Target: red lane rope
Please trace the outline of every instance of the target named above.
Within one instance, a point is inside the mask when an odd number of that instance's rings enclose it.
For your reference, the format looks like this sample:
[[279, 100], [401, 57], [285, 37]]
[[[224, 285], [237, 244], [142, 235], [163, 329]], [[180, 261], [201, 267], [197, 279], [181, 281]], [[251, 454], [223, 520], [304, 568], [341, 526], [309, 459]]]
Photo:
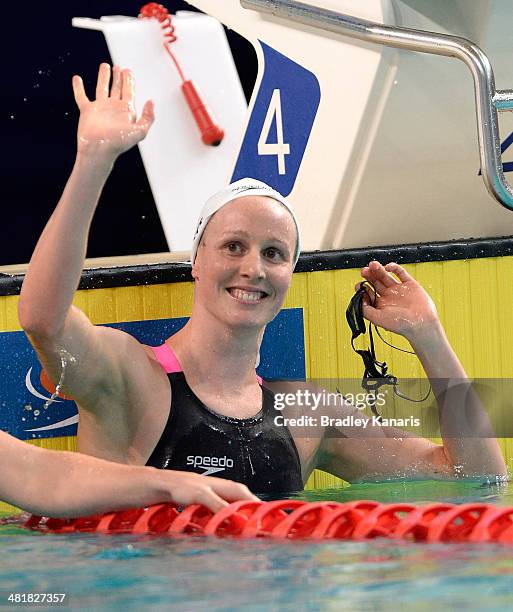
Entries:
[[395, 538], [412, 540], [417, 541], [426, 541], [429, 526], [433, 520], [437, 518], [440, 514], [452, 509], [455, 505], [447, 503], [434, 503], [418, 507], [406, 516], [395, 529], [391, 537]]
[[253, 537], [270, 537], [273, 529], [278, 524], [294, 510], [303, 506], [306, 502], [298, 500], [280, 500], [276, 501], [262, 503], [255, 512], [252, 517], [250, 517], [241, 533], [242, 537], [250, 538]]
[[330, 502], [308, 502], [297, 500], [280, 500], [271, 502], [251, 501], [235, 502], [215, 513], [198, 503], [181, 509], [173, 504], [159, 504], [154, 506], [73, 519], [63, 519], [32, 516], [23, 524], [25, 528], [53, 533], [93, 532], [107, 534], [125, 533], [162, 534], [181, 534], [224, 537], [294, 539], [348, 539], [357, 540], [381, 537], [421, 542], [490, 542], [513, 544], [513, 507], [502, 507], [481, 503], [470, 503], [459, 505], [447, 503], [435, 503], [419, 506], [406, 503], [385, 504], [364, 500], [346, 503]]
[[352, 533], [352, 539], [366, 539], [378, 537], [390, 537], [401, 522], [407, 515], [416, 509], [415, 505], [398, 503], [396, 504], [384, 505], [380, 504], [360, 520], [359, 520]]
[[456, 541], [461, 542], [466, 541], [473, 531], [483, 518], [485, 514], [490, 507], [488, 504], [476, 503], [459, 505], [440, 514], [432, 521], [429, 527], [426, 540], [427, 542]]
[[349, 539], [358, 523], [369, 513], [375, 508], [381, 505], [377, 502], [373, 501], [360, 500], [358, 501], [341, 504], [337, 504], [336, 509], [331, 512], [326, 514], [319, 523], [312, 533], [312, 538], [327, 539]]

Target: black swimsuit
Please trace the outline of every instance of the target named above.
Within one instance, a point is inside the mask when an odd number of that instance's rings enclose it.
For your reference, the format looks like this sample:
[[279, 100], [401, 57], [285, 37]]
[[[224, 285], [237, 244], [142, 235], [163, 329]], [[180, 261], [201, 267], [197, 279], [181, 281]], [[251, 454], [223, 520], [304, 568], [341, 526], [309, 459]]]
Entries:
[[161, 437], [146, 464], [157, 468], [189, 471], [229, 479], [246, 484], [253, 492], [271, 494], [303, 490], [300, 461], [296, 446], [287, 427], [277, 426], [273, 419], [282, 413], [274, 408], [274, 396], [272, 392], [262, 387], [263, 398], [261, 411], [250, 419], [237, 419], [217, 414], [208, 409], [197, 397], [190, 388], [180, 367], [173, 353], [166, 344], [154, 350], [163, 367], [167, 371], [172, 391], [170, 415]]

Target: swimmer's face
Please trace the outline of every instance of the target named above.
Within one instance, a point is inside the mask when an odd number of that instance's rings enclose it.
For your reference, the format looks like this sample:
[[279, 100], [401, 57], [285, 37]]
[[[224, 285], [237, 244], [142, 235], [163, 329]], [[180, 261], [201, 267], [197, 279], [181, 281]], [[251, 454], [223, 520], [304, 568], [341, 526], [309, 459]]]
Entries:
[[208, 310], [210, 314], [230, 325], [249, 327], [262, 327], [274, 318], [280, 309], [291, 281], [296, 240], [296, 230], [293, 218], [285, 207], [271, 198], [263, 196], [245, 196], [232, 201], [221, 208], [210, 220], [203, 235], [193, 267], [193, 275], [196, 280], [195, 297], [199, 306]]

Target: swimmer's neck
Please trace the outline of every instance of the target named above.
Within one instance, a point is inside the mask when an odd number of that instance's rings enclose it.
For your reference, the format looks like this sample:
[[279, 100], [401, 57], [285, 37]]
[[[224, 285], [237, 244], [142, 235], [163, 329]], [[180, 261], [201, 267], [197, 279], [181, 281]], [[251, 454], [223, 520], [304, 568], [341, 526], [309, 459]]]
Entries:
[[239, 328], [228, 327], [212, 317], [208, 317], [209, 321], [203, 321], [201, 316], [194, 317], [194, 312], [187, 324], [178, 332], [172, 336], [166, 341], [173, 350], [189, 380], [191, 376], [200, 380], [208, 380], [212, 385], [227, 383], [233, 385], [234, 381], [254, 383], [256, 359], [265, 328]]

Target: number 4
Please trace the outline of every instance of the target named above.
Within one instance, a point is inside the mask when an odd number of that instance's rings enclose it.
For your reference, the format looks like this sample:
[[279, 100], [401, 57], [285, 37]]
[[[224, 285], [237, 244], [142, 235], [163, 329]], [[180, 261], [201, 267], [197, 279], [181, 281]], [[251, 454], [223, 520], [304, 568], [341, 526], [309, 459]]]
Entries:
[[[283, 142], [283, 126], [282, 121], [281, 98], [279, 89], [274, 89], [264, 121], [258, 143], [258, 155], [276, 155], [278, 163], [278, 174], [285, 175], [285, 155], [290, 154], [290, 148], [289, 144]], [[267, 142], [272, 123], [273, 117], [276, 117], [276, 131], [277, 143], [271, 143]]]

